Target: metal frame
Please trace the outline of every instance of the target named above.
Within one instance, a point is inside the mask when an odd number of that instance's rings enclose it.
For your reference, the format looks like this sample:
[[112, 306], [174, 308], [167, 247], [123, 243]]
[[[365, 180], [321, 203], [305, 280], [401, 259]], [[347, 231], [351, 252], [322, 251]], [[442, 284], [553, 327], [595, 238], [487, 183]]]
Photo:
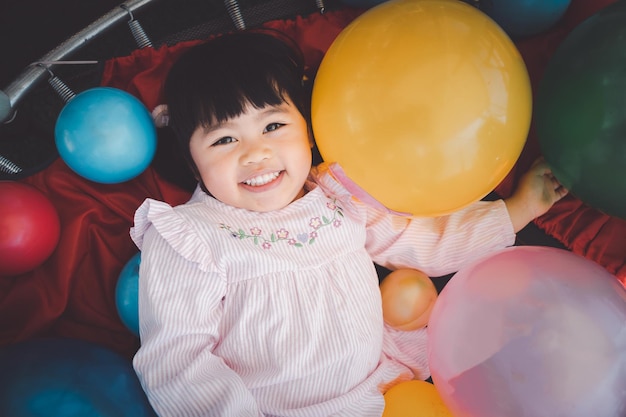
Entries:
[[39, 59], [38, 61], [46, 65], [30, 65], [12, 82], [0, 93], [0, 122], [5, 122], [12, 118], [18, 103], [26, 94], [49, 74], [46, 66], [56, 61], [62, 61], [86, 45], [92, 40], [116, 25], [131, 13], [140, 9], [155, 0], [128, 0], [93, 22], [83, 29], [63, 42]]

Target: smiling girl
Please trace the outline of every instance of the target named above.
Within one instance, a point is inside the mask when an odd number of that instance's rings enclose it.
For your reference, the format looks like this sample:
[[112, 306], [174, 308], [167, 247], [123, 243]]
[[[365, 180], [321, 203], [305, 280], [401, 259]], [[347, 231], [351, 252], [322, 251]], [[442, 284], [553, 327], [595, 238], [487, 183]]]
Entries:
[[198, 185], [189, 202], [176, 207], [148, 198], [137, 211], [131, 236], [141, 251], [139, 302], [141, 345], [133, 363], [153, 407], [160, 416], [311, 416], [382, 416], [386, 389], [408, 379], [430, 377], [426, 355], [426, 330], [402, 331], [390, 327], [383, 322], [379, 282], [374, 262], [390, 269], [416, 268], [433, 277], [453, 273], [471, 261], [514, 243], [515, 233], [565, 194], [543, 162], [539, 162], [523, 177], [515, 194], [505, 201], [479, 202], [446, 217], [428, 218], [399, 216], [367, 205], [355, 198], [334, 175], [330, 164], [311, 167], [313, 142], [308, 115], [308, 96], [303, 84], [303, 59], [294, 44], [278, 34], [250, 31], [224, 35], [190, 49], [173, 66], [164, 85], [170, 123]]

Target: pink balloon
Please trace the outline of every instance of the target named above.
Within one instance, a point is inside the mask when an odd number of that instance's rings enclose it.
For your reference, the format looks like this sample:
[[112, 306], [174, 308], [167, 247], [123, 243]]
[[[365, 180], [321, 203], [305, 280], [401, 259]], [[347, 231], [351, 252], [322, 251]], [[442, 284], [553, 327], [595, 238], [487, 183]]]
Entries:
[[476, 262], [458, 272], [443, 289], [433, 309], [428, 326], [429, 341], [428, 352], [433, 380], [444, 402], [455, 417], [626, 417], [626, 291], [616, 278], [594, 262], [565, 250], [548, 247], [519, 246], [506, 249]]

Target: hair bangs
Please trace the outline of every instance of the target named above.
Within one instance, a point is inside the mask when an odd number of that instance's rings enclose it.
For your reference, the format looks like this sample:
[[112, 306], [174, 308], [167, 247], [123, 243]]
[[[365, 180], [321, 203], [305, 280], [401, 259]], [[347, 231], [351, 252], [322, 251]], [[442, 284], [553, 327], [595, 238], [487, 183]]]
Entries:
[[204, 79], [193, 92], [193, 97], [189, 99], [195, 103], [194, 125], [209, 127], [215, 123], [220, 123], [239, 116], [245, 112], [247, 107], [263, 108], [267, 106], [277, 106], [287, 101], [290, 96], [289, 92], [279, 87], [282, 81], [277, 80], [274, 73], [270, 71], [263, 71], [263, 68], [255, 68], [250, 65], [243, 65], [234, 71], [222, 72], [215, 80]]

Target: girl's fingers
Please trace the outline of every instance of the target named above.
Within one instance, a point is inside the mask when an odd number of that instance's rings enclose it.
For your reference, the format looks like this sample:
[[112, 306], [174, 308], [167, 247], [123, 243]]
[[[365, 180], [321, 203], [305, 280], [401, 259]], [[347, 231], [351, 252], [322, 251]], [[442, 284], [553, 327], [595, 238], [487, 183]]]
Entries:
[[562, 186], [561, 185], [559, 181], [553, 176], [550, 177], [553, 187], [553, 189], [557, 189]]

